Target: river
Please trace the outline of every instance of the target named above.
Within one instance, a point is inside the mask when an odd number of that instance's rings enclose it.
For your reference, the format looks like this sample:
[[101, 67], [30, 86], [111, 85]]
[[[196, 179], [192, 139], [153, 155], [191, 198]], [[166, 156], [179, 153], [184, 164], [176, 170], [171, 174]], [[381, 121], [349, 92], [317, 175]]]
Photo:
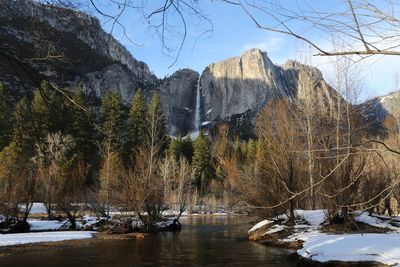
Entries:
[[86, 266], [90, 267], [99, 266], [117, 267], [122, 266], [247, 266], [251, 267], [258, 266], [294, 266], [288, 261], [288, 256], [291, 252], [287, 250], [268, 247], [246, 240], [246, 232], [251, 226], [252, 219], [244, 216], [192, 216], [180, 219], [184, 228], [178, 233], [169, 233], [149, 234], [145, 236], [144, 240], [120, 240], [97, 242], [86, 245], [62, 248], [62, 247], [8, 255], [0, 258], [0, 267], [13, 266], [54, 266], [61, 267]]

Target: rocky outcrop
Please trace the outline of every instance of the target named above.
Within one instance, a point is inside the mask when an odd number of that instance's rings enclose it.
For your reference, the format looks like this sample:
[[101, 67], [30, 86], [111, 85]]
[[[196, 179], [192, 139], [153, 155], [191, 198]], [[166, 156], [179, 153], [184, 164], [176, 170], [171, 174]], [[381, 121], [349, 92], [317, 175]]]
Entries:
[[317, 89], [312, 92], [314, 98], [317, 99], [321, 110], [325, 112], [333, 112], [338, 94], [325, 82], [321, 73], [318, 69], [294, 61], [290, 61], [281, 66], [276, 65], [271, 62], [266, 53], [258, 49], [253, 49], [243, 53], [241, 56], [228, 59], [208, 66], [202, 74], [201, 79], [202, 105], [202, 112], [203, 124], [207, 124], [209, 128], [213, 128], [221, 122], [225, 122], [234, 127], [235, 131], [245, 138], [251, 136], [254, 125], [255, 114], [273, 100], [280, 98], [301, 99], [305, 97], [306, 92], [299, 81], [303, 72], [308, 71], [317, 85]]
[[[108, 90], [119, 90], [125, 103], [129, 105], [136, 88], [141, 87], [148, 99], [156, 92], [160, 94], [163, 107], [167, 117], [167, 127], [170, 134], [176, 136], [180, 134], [185, 135], [195, 129], [196, 89], [199, 81], [201, 92], [200, 107], [202, 127], [213, 131], [221, 123], [228, 123], [235, 133], [249, 138], [253, 132], [256, 113], [273, 100], [280, 98], [300, 99], [305, 97], [306, 93], [300, 83], [302, 70], [310, 71], [318, 83], [317, 89], [313, 93], [322, 112], [333, 112], [338, 95], [324, 80], [321, 73], [318, 69], [291, 60], [282, 66], [273, 64], [265, 52], [255, 49], [244, 52], [241, 56], [235, 57], [209, 65], [201, 74], [189, 69], [179, 70], [169, 77], [161, 80], [153, 75], [146, 64], [137, 60], [117, 41], [102, 29], [98, 19], [79, 11], [62, 8], [51, 5], [44, 5], [32, 0], [0, 0], [0, 80], [14, 92], [16, 98], [32, 93], [42, 80], [49, 80], [61, 86], [74, 88], [77, 83], [82, 82], [86, 91], [100, 97]], [[371, 113], [381, 120], [388, 114], [398, 114], [400, 92], [383, 98], [377, 98], [369, 103]]]
[[385, 126], [393, 127], [393, 131], [400, 132], [400, 91], [396, 91], [389, 94], [385, 96], [380, 97], [376, 97], [365, 102], [357, 106], [363, 112], [368, 133], [374, 136], [384, 136], [387, 134], [387, 130], [384, 126], [385, 121], [389, 116], [393, 117], [391, 121], [392, 125], [389, 124]]
[[188, 69], [184, 69], [176, 72], [169, 77], [162, 80], [154, 86], [148, 95], [150, 95], [154, 92], [159, 92], [164, 111], [167, 116], [167, 129], [170, 134], [176, 136], [180, 134], [185, 135], [194, 129], [194, 125], [196, 90], [199, 74], [195, 71]]
[[72, 86], [79, 81], [84, 81], [86, 90], [90, 92], [95, 92], [98, 96], [105, 91], [115, 89], [120, 90], [124, 99], [130, 99], [138, 86], [145, 87], [155, 83], [157, 79], [150, 71], [146, 64], [137, 60], [117, 41], [102, 29], [98, 19], [81, 12], [49, 5], [42, 5], [35, 1], [17, 0], [1, 0], [0, 5], [0, 79], [17, 93], [25, 93], [38, 86], [43, 79], [50, 80], [62, 86]]
[[262, 53], [259, 49], [252, 49], [237, 57], [231, 58], [224, 61], [209, 65], [203, 72], [201, 78], [202, 108], [203, 120], [210, 121], [223, 120], [234, 115], [244, 113], [248, 111], [258, 111], [273, 99], [280, 97], [287, 97], [292, 94], [291, 90], [285, 83], [283, 70], [272, 63], [266, 53]]

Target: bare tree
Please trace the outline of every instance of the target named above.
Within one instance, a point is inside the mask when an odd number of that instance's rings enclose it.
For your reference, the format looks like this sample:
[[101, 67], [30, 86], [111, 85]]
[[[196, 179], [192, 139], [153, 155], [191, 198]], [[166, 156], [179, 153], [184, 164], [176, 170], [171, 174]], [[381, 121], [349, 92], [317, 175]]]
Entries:
[[25, 231], [29, 230], [27, 219], [30, 212], [35, 195], [35, 184], [36, 180], [33, 171], [33, 165], [29, 157], [19, 149], [13, 141], [12, 143], [1, 151], [0, 156], [0, 191], [1, 209], [1, 213], [5, 215], [5, 228], [11, 228], [11, 231]]

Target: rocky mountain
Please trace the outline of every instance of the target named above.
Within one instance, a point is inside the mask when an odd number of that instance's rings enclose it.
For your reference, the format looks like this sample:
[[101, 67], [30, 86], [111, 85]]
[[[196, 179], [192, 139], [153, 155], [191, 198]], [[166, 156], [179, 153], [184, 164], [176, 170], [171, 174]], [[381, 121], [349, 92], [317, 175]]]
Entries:
[[[119, 90], [125, 103], [129, 104], [136, 89], [140, 86], [148, 99], [156, 92], [160, 94], [162, 105], [167, 116], [168, 130], [171, 135], [186, 134], [202, 127], [210, 130], [222, 122], [228, 123], [240, 134], [245, 137], [251, 135], [254, 127], [254, 120], [256, 113], [271, 101], [278, 98], [304, 98], [306, 94], [301, 84], [301, 70], [309, 70], [318, 85], [318, 90], [312, 93], [320, 99], [319, 104], [322, 112], [331, 112], [338, 95], [324, 80], [321, 73], [318, 69], [292, 61], [280, 66], [272, 63], [265, 52], [255, 49], [244, 52], [242, 55], [211, 64], [201, 74], [189, 69], [183, 69], [164, 79], [158, 79], [150, 70], [147, 64], [137, 60], [117, 41], [103, 30], [98, 19], [81, 12], [49, 5], [45, 5], [29, 0], [0, 0], [0, 80], [13, 90], [17, 97], [32, 93], [42, 80], [50, 80], [59, 85], [73, 89], [78, 82], [83, 82], [86, 91], [99, 97], [109, 90]], [[381, 112], [376, 107], [373, 112], [378, 114], [386, 112], [391, 113], [399, 106], [390, 100], [397, 98], [393, 96], [374, 100], [373, 106], [382, 106]], [[200, 118], [196, 126], [196, 117]]]
[[139, 86], [146, 87], [155, 83], [157, 79], [150, 71], [146, 64], [133, 58], [126, 48], [103, 30], [98, 19], [81, 12], [49, 5], [40, 4], [35, 1], [17, 0], [0, 0], [0, 77], [3, 82], [17, 93], [22, 94], [33, 91], [43, 79], [51, 80], [63, 86], [72, 86], [79, 81], [83, 81], [88, 92], [93, 92], [99, 96], [107, 90], [120, 90], [124, 99], [128, 100], [133, 96], [135, 89]]
[[301, 71], [307, 71], [318, 86], [318, 91], [312, 92], [316, 97], [320, 99], [321, 110], [328, 111], [334, 107], [334, 100], [338, 96], [334, 91], [323, 79], [321, 72], [317, 69], [313, 67], [301, 64], [295, 61], [289, 61], [285, 64], [281, 66], [273, 64], [266, 53], [258, 49], [252, 49], [245, 52], [240, 56], [231, 58], [220, 62], [209, 65], [203, 72], [200, 79], [202, 98], [202, 111], [203, 125], [209, 125], [212, 127], [221, 122], [227, 122], [234, 128], [238, 130], [241, 135], [246, 136], [250, 135], [253, 129], [255, 114], [264, 107], [272, 100], [280, 98], [304, 98], [306, 93], [303, 88], [299, 83]]
[[195, 112], [196, 87], [199, 79], [199, 73], [189, 69], [184, 69], [176, 72], [168, 78], [161, 80], [150, 89], [147, 93], [149, 98], [154, 92], [159, 92], [164, 111], [167, 115], [167, 130], [171, 135], [178, 136], [181, 132], [184, 136], [195, 128], [194, 122]]
[[359, 105], [364, 112], [366, 118], [367, 124], [370, 128], [370, 132], [376, 132], [376, 129], [380, 128], [381, 126], [389, 115], [393, 116], [396, 127], [400, 129], [400, 91], [395, 91], [384, 96], [376, 97], [365, 102]]

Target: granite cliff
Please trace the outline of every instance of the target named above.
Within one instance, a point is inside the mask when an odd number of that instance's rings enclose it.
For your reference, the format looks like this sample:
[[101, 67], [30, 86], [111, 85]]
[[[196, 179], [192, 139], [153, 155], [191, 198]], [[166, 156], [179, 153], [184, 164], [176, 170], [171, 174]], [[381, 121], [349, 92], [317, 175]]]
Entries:
[[[86, 91], [99, 97], [109, 90], [119, 90], [125, 103], [129, 104], [137, 88], [142, 88], [148, 100], [156, 92], [160, 94], [163, 108], [167, 116], [167, 128], [171, 135], [186, 134], [200, 127], [211, 129], [222, 122], [229, 123], [241, 136], [250, 136], [253, 130], [254, 119], [258, 111], [271, 101], [278, 98], [302, 98], [306, 94], [299, 82], [302, 69], [313, 73], [319, 85], [314, 94], [320, 99], [319, 104], [322, 111], [329, 112], [334, 105], [335, 99], [338, 95], [324, 80], [321, 73], [318, 69], [293, 61], [289, 61], [283, 65], [274, 65], [265, 53], [257, 49], [246, 51], [242, 55], [211, 64], [200, 74], [190, 69], [179, 70], [167, 78], [160, 79], [153, 75], [146, 63], [139, 61], [132, 56], [129, 51], [110, 35], [103, 30], [98, 19], [82, 12], [39, 3], [31, 0], [0, 0], [0, 81], [13, 90], [16, 98], [32, 93], [42, 80], [49, 80], [61, 86], [73, 89], [78, 82], [83, 82]], [[398, 105], [391, 103], [392, 96], [374, 100], [376, 108], [372, 112], [379, 117], [392, 112]], [[196, 97], [199, 90], [198, 109], [199, 125], [195, 126], [196, 110]]]

